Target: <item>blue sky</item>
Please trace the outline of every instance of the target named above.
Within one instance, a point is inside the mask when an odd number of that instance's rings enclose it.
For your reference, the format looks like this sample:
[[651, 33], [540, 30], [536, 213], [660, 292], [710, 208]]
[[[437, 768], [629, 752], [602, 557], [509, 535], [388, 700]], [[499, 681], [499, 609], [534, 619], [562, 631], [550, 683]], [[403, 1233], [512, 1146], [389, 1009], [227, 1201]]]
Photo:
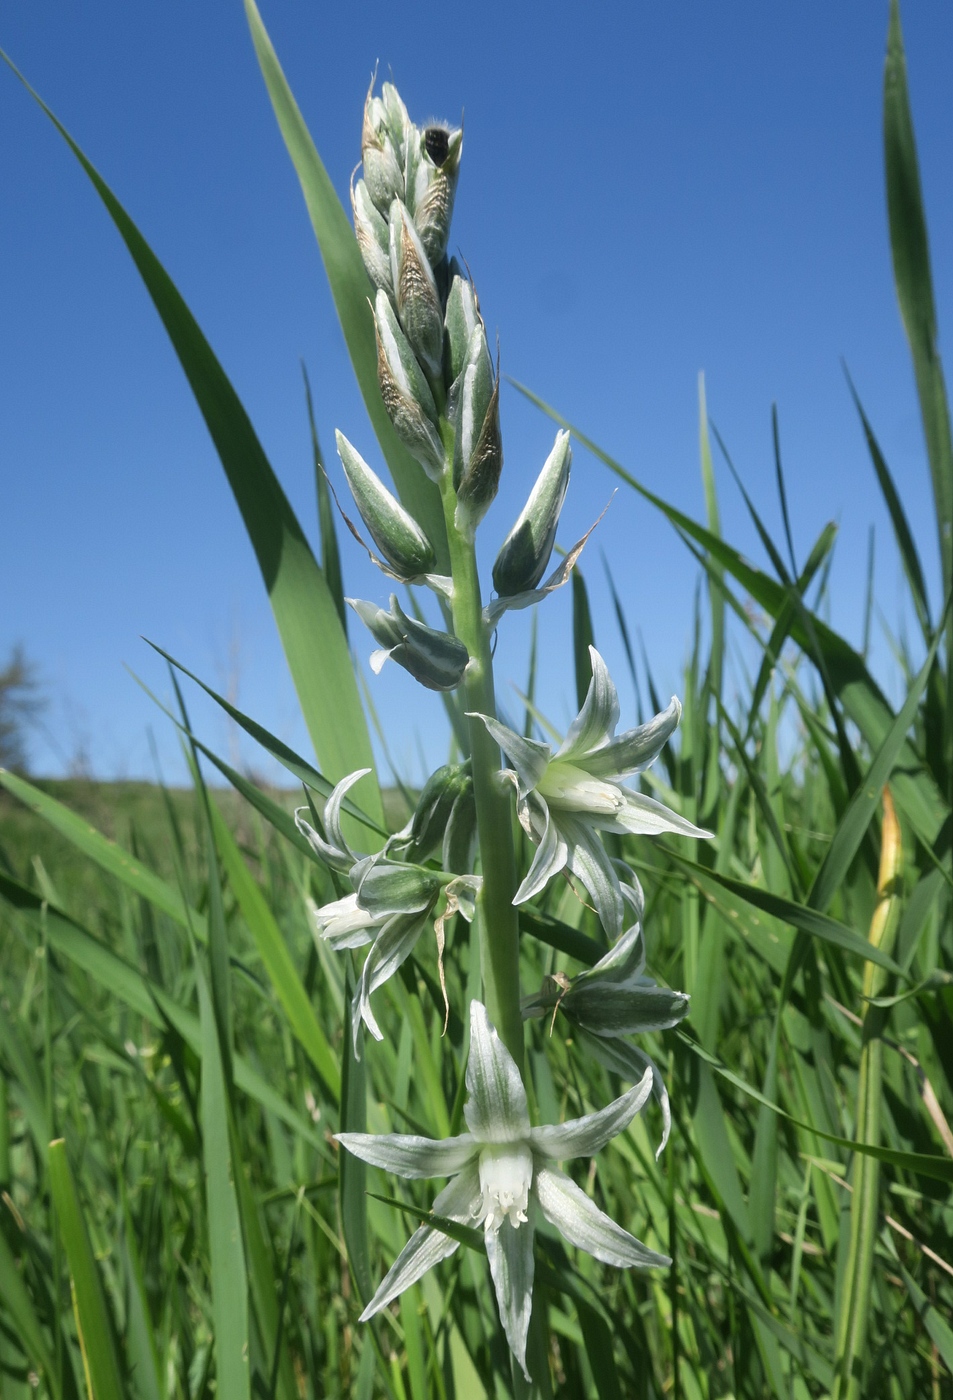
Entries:
[[[503, 370], [551, 400], [652, 488], [695, 515], [703, 511], [697, 449], [697, 373], [706, 372], [709, 410], [771, 529], [780, 530], [771, 452], [770, 406], [777, 401], [796, 547], [802, 560], [827, 519], [841, 523], [832, 581], [832, 621], [860, 641], [868, 527], [876, 526], [878, 603], [892, 627], [902, 620], [900, 571], [839, 360], [845, 357], [903, 493], [937, 595], [931, 499], [909, 359], [893, 293], [883, 192], [880, 113], [886, 3], [693, 3], [488, 4], [438, 11], [414, 3], [333, 7], [263, 0], [262, 13], [323, 158], [342, 197], [359, 154], [360, 113], [371, 68], [393, 74], [415, 120], [465, 113], [465, 152], [452, 241], [471, 266], [489, 328], [500, 335]], [[151, 775], [150, 726], [168, 778], [182, 775], [171, 729], [123, 668], [129, 665], [165, 695], [168, 682], [139, 636], [150, 636], [290, 742], [308, 747], [252, 553], [202, 421], [134, 267], [74, 158], [10, 74], [0, 72], [0, 476], [2, 480], [0, 659], [20, 640], [38, 665], [50, 702], [32, 757], [38, 772], [62, 772], [82, 756], [102, 776]], [[326, 450], [338, 426], [374, 461], [372, 434], [354, 384], [302, 200], [264, 92], [238, 0], [153, 5], [66, 0], [4, 8], [0, 41], [116, 190], [184, 294], [239, 392], [303, 524], [313, 531], [313, 481], [299, 365], [307, 362]], [[599, 641], [632, 709], [598, 551], [609, 557], [633, 627], [640, 627], [661, 691], [676, 691], [691, 639], [695, 566], [662, 518], [623, 489], [584, 560]], [[913, 0], [904, 7], [905, 35], [941, 329], [953, 325], [953, 200], [951, 196], [953, 9]], [[440, 704], [392, 666], [372, 684], [400, 767], [413, 780], [445, 754]], [[489, 565], [550, 446], [552, 426], [508, 388], [502, 406], [506, 466], [500, 495], [482, 531]], [[568, 589], [541, 613], [543, 704], [563, 724], [573, 712]], [[604, 468], [578, 450], [561, 538], [568, 544], [599, 514], [614, 484]], [[762, 561], [735, 487], [716, 460], [726, 536]], [[528, 621], [509, 620], [498, 651], [501, 678], [523, 683]], [[346, 590], [384, 601], [387, 583], [344, 542]], [[196, 707], [199, 729], [224, 752], [269, 771], [211, 712]], [[373, 646], [355, 621], [351, 634], [363, 659]], [[887, 678], [888, 648], [878, 641], [874, 660]]]

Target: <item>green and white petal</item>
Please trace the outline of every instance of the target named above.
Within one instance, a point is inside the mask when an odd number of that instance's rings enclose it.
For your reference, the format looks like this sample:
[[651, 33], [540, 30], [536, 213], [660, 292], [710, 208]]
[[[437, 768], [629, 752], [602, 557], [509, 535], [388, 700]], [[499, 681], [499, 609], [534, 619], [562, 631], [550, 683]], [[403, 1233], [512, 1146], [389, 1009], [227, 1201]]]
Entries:
[[310, 810], [305, 807], [296, 808], [294, 815], [296, 825], [322, 860], [333, 869], [348, 870], [356, 858], [343, 837], [340, 825], [340, 805], [349, 788], [373, 770], [365, 768], [349, 774], [333, 788], [325, 807], [323, 818], [328, 840], [324, 839], [303, 814]]
[[517, 734], [495, 718], [475, 712], [468, 712], [469, 717], [479, 718], [513, 765], [519, 778], [520, 795], [522, 796], [535, 789], [546, 770], [552, 753], [551, 745], [535, 741]]
[[[609, 951], [592, 967], [579, 974], [573, 981], [574, 990], [596, 982], [601, 988], [609, 983], [615, 986], [632, 986], [643, 976], [646, 960], [644, 938], [640, 924], [636, 923], [625, 931]], [[626, 885], [620, 885], [625, 899], [627, 891]]]
[[688, 1012], [690, 999], [686, 993], [661, 987], [647, 981], [641, 985], [622, 986], [595, 982], [574, 986], [560, 1004], [562, 1010], [576, 1023], [600, 1035], [617, 1036], [646, 1033], [668, 1029], [677, 1024]]
[[592, 679], [582, 708], [572, 723], [560, 748], [554, 756], [555, 760], [577, 761], [607, 742], [614, 732], [620, 713], [618, 694], [603, 660], [593, 645], [589, 649], [592, 668]]
[[470, 1006], [470, 1042], [466, 1081], [469, 1097], [464, 1107], [464, 1117], [473, 1136], [481, 1143], [503, 1143], [527, 1138], [530, 1128], [527, 1098], [518, 1067], [490, 1022], [484, 1005], [474, 999]]
[[319, 907], [309, 900], [309, 908], [316, 932], [336, 950], [363, 946], [372, 941], [379, 928], [379, 922], [358, 906], [356, 895], [352, 893], [340, 899]]
[[[367, 1321], [423, 1276], [434, 1265], [453, 1254], [459, 1246], [459, 1241], [432, 1226], [424, 1226], [417, 1230], [395, 1261], [368, 1305], [361, 1314], [360, 1321]], [[437, 1196], [433, 1206], [434, 1213], [463, 1224], [472, 1221], [479, 1207], [480, 1195], [478, 1175], [475, 1167], [468, 1167]]]
[[541, 838], [531, 865], [512, 902], [516, 905], [526, 902], [544, 889], [552, 877], [564, 869], [569, 859], [569, 847], [545, 803], [539, 800], [537, 810], [535, 805], [530, 811], [531, 823], [535, 831], [537, 825], [536, 818], [545, 813]]
[[398, 913], [419, 913], [433, 905], [440, 888], [440, 882], [436, 874], [418, 865], [371, 857], [358, 872], [356, 866], [351, 873], [357, 899], [361, 907], [374, 917]]
[[592, 896], [599, 918], [608, 937], [615, 940], [622, 933], [624, 906], [618, 876], [597, 832], [591, 824], [560, 811], [555, 818], [559, 826], [560, 833], [568, 848], [567, 866], [582, 882]]
[[615, 1037], [595, 1035], [578, 1026], [575, 1037], [578, 1046], [589, 1053], [607, 1068], [625, 1080], [636, 1081], [642, 1076], [647, 1068], [653, 1071], [652, 1095], [660, 1105], [663, 1122], [663, 1131], [661, 1141], [655, 1155], [659, 1158], [667, 1143], [671, 1128], [671, 1111], [668, 1093], [661, 1074], [651, 1057], [629, 1041]]
[[395, 1134], [341, 1133], [334, 1138], [353, 1155], [368, 1163], [408, 1179], [421, 1179], [443, 1176], [455, 1176], [476, 1158], [480, 1148], [469, 1133], [440, 1140], [433, 1140], [422, 1136]]
[[652, 1250], [626, 1231], [598, 1208], [586, 1194], [566, 1175], [554, 1168], [544, 1167], [537, 1171], [534, 1189], [542, 1214], [570, 1242], [604, 1262], [619, 1267], [663, 1267], [671, 1264], [671, 1259]]
[[485, 1241], [500, 1317], [508, 1343], [527, 1380], [531, 1379], [526, 1366], [526, 1347], [531, 1316], [534, 1276], [533, 1225], [528, 1221], [515, 1229], [507, 1218], [497, 1231], [486, 1230]]
[[370, 1005], [370, 996], [394, 974], [411, 953], [427, 923], [427, 914], [396, 914], [390, 918], [380, 931], [367, 957], [352, 1001], [352, 1027], [355, 1058], [359, 1058], [360, 1029], [362, 1021], [375, 1039], [382, 1040], [383, 1036]]
[[680, 703], [674, 695], [668, 707], [646, 723], [624, 733], [589, 754], [576, 757], [575, 762], [595, 777], [620, 778], [628, 774], [642, 771], [653, 763], [678, 726], [682, 711]]
[[648, 1069], [638, 1084], [604, 1108], [594, 1113], [556, 1125], [547, 1125], [531, 1129], [530, 1141], [534, 1154], [545, 1159], [562, 1160], [583, 1156], [594, 1156], [613, 1138], [623, 1131], [644, 1106], [651, 1094], [653, 1075]]
[[621, 787], [626, 803], [612, 824], [605, 823], [602, 829], [622, 833], [656, 835], [669, 832], [696, 838], [710, 838], [714, 833], [700, 828], [654, 799]]

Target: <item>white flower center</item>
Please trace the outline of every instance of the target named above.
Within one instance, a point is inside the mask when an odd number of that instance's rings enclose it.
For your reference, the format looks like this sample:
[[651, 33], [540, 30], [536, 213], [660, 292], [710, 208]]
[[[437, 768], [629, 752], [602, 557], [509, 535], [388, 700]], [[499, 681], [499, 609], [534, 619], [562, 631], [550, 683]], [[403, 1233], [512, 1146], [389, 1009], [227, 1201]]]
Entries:
[[525, 1142], [490, 1144], [482, 1151], [479, 1160], [479, 1171], [482, 1194], [481, 1218], [487, 1231], [497, 1232], [507, 1216], [514, 1228], [527, 1221], [528, 1198], [533, 1176], [533, 1162], [531, 1150]]
[[592, 777], [582, 769], [572, 764], [560, 761], [550, 763], [536, 789], [551, 806], [568, 810], [609, 815], [617, 813], [624, 804], [624, 797], [617, 785]]

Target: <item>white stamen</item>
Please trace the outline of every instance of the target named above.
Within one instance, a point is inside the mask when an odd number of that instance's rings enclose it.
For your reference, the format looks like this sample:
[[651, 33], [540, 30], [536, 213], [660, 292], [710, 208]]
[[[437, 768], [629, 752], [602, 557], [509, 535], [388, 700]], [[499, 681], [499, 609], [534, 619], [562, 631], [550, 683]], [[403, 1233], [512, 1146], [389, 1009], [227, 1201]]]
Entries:
[[482, 1198], [481, 1218], [487, 1231], [497, 1232], [507, 1216], [514, 1228], [527, 1221], [528, 1198], [533, 1176], [532, 1152], [525, 1142], [488, 1145], [479, 1156], [479, 1170]]

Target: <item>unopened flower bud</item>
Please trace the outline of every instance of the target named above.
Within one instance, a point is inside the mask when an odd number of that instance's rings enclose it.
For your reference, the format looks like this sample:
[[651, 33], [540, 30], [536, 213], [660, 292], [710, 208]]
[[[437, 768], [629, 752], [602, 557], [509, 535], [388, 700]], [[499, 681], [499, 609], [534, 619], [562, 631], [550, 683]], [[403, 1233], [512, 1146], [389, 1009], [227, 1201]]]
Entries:
[[453, 278], [447, 300], [445, 316], [446, 345], [445, 352], [445, 381], [452, 385], [457, 382], [465, 367], [471, 338], [477, 326], [482, 324], [476, 294], [470, 281], [457, 274]]
[[457, 638], [429, 627], [410, 618], [401, 609], [396, 597], [391, 595], [389, 612], [365, 600], [347, 599], [382, 648], [371, 655], [371, 667], [377, 674], [386, 660], [391, 657], [429, 690], [450, 690], [459, 686], [469, 660], [467, 649]]
[[352, 494], [366, 526], [384, 558], [400, 578], [409, 580], [430, 572], [435, 566], [435, 555], [432, 545], [416, 521], [400, 504], [339, 430], [336, 434], [337, 448]]
[[458, 504], [458, 525], [472, 534], [496, 495], [503, 461], [499, 414], [499, 384], [492, 367], [481, 320], [473, 332], [456, 408], [457, 422], [454, 459], [454, 480]]
[[442, 365], [443, 339], [443, 312], [431, 265], [407, 209], [398, 199], [391, 205], [389, 229], [389, 250], [392, 281], [400, 323], [420, 363], [432, 379], [440, 376]]
[[412, 198], [414, 222], [432, 264], [436, 266], [446, 255], [462, 149], [463, 129], [451, 130], [441, 125], [432, 125], [419, 134], [419, 154], [413, 170], [408, 159], [407, 170], [408, 196]]
[[398, 435], [427, 473], [435, 481], [443, 474], [444, 452], [437, 426], [438, 416], [432, 393], [411, 346], [399, 324], [396, 314], [386, 294], [379, 289], [375, 304], [375, 322], [377, 337], [379, 383], [384, 404]]
[[[442, 846], [456, 805], [461, 802], [472, 801], [473, 785], [469, 760], [462, 764], [445, 765], [432, 774], [421, 793], [413, 816], [411, 829], [412, 844], [408, 851], [418, 860], [426, 859], [438, 846]], [[445, 863], [444, 869], [455, 869]]]
[[351, 186], [351, 198], [355, 232], [358, 244], [366, 270], [375, 287], [382, 289], [389, 295], [393, 295], [393, 283], [391, 270], [389, 229], [386, 221], [374, 205], [364, 179]]
[[441, 887], [439, 879], [434, 873], [414, 864], [407, 864], [371, 858], [366, 864], [355, 884], [355, 892], [359, 906], [374, 917], [396, 913], [413, 913], [425, 911], [433, 904]]
[[495, 589], [504, 598], [535, 588], [546, 570], [552, 551], [557, 527], [569, 480], [571, 464], [570, 434], [566, 431], [560, 431], [519, 518], [505, 541], [494, 564], [492, 577]]
[[391, 84], [384, 84], [382, 98], [373, 97], [373, 79], [365, 103], [362, 133], [362, 157], [364, 178], [371, 198], [382, 215], [386, 216], [393, 198], [404, 196], [403, 121], [395, 103], [404, 108]]

